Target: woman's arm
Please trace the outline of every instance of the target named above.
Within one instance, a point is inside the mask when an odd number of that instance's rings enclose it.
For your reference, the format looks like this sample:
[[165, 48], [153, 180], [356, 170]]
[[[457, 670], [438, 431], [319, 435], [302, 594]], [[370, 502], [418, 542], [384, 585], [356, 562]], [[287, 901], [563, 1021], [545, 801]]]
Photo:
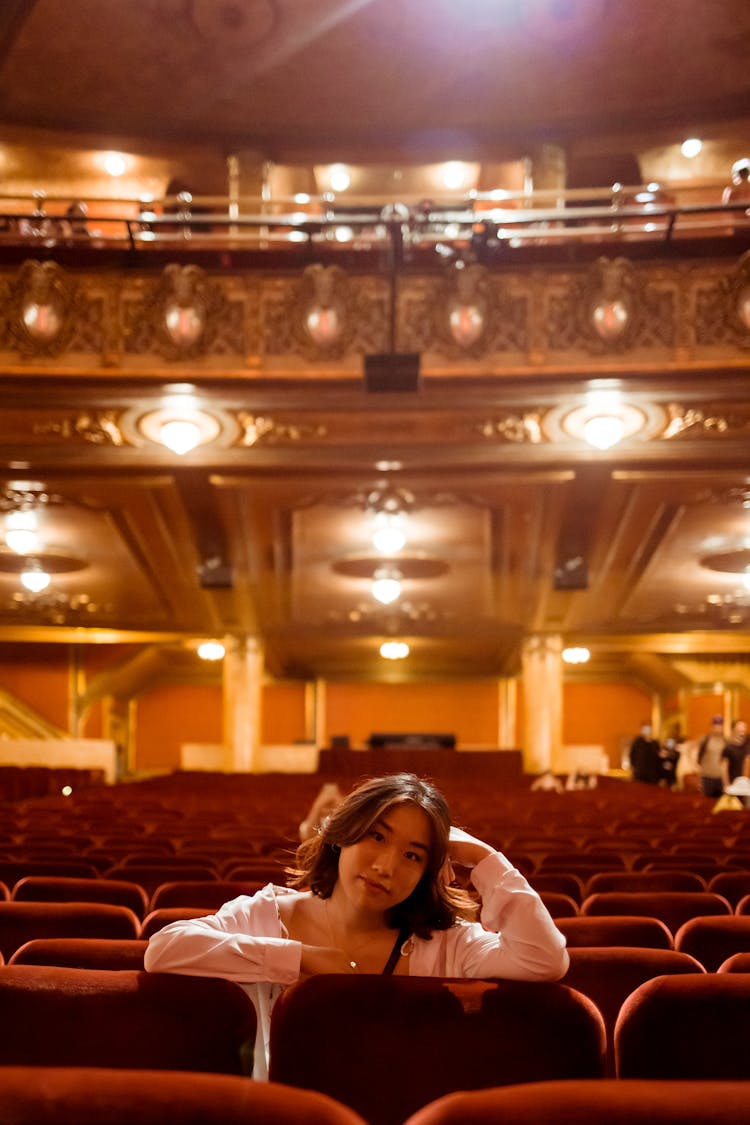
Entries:
[[457, 926], [452, 936], [455, 943], [453, 969], [456, 975], [528, 980], [558, 980], [567, 972], [569, 961], [564, 937], [557, 928], [539, 896], [507, 858], [482, 841], [457, 829], [451, 829], [450, 860], [471, 869], [471, 880], [482, 899], [481, 923]]

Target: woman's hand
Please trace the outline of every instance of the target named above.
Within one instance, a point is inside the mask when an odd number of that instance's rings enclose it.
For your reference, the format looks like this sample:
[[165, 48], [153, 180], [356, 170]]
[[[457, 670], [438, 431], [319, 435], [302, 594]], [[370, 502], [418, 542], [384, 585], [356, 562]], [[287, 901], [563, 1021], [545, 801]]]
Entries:
[[489, 855], [494, 854], [495, 849], [477, 838], [454, 826], [451, 826], [449, 837], [449, 854], [448, 863], [468, 868], [472, 868]]

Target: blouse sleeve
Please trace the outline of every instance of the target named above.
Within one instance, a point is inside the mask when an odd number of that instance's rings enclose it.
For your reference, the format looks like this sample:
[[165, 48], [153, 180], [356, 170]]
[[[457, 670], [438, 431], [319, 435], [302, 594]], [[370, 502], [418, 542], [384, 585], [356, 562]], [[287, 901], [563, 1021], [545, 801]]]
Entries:
[[220, 977], [242, 983], [267, 982], [287, 985], [297, 980], [300, 972], [301, 944], [282, 936], [273, 892], [269, 886], [253, 896], [241, 896], [223, 905], [217, 913], [205, 917], [175, 921], [151, 936], [145, 952], [144, 964], [146, 971]]
[[567, 972], [569, 961], [565, 939], [557, 928], [537, 893], [501, 853], [495, 853], [486, 857], [473, 869], [471, 878], [482, 899], [481, 922], [460, 924], [452, 932], [453, 942], [451, 975], [476, 978], [489, 977], [522, 980], [558, 980]]

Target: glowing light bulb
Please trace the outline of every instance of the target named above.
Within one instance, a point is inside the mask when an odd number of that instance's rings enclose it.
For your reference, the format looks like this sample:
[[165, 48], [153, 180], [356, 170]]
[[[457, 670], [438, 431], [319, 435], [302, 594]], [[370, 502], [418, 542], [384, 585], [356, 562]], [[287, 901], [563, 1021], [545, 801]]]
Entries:
[[221, 643], [213, 641], [207, 641], [200, 644], [197, 650], [199, 658], [208, 661], [217, 661], [223, 659], [225, 655], [225, 648]]
[[201, 431], [199, 426], [194, 422], [184, 419], [175, 419], [163, 423], [159, 430], [160, 441], [168, 448], [177, 454], [182, 455], [197, 447], [201, 440]]
[[399, 641], [390, 641], [382, 643], [379, 650], [380, 654], [384, 659], [397, 660], [406, 658], [409, 654], [410, 649], [407, 643]]
[[31, 567], [21, 572], [20, 576], [20, 580], [23, 586], [32, 593], [39, 593], [45, 590], [49, 586], [51, 579], [49, 574], [37, 567]]
[[689, 159], [692, 159], [698, 156], [702, 150], [703, 142], [698, 138], [692, 137], [686, 139], [681, 145], [681, 152], [683, 156]]
[[617, 444], [624, 437], [625, 427], [623, 421], [618, 417], [611, 415], [597, 415], [587, 420], [583, 427], [583, 437], [591, 445], [601, 450], [606, 450]]
[[399, 551], [406, 545], [406, 536], [403, 526], [403, 518], [400, 513], [392, 514], [380, 512], [375, 518], [376, 528], [372, 536], [373, 545], [378, 552], [384, 555], [389, 555]]
[[351, 182], [351, 177], [349, 172], [345, 165], [341, 164], [336, 164], [331, 166], [329, 176], [329, 182], [333, 191], [338, 192], [346, 191]]
[[397, 600], [401, 593], [400, 575], [396, 571], [384, 570], [380, 570], [376, 572], [374, 580], [371, 587], [371, 592], [373, 597], [382, 604], [388, 605]]
[[6, 526], [5, 543], [15, 553], [24, 555], [32, 553], [38, 548], [39, 540], [38, 533], [38, 520], [36, 512], [32, 510], [20, 510], [8, 513], [6, 517]]
[[590, 658], [590, 651], [584, 647], [568, 647], [562, 651], [562, 658], [564, 662], [571, 664], [580, 664], [588, 662]]

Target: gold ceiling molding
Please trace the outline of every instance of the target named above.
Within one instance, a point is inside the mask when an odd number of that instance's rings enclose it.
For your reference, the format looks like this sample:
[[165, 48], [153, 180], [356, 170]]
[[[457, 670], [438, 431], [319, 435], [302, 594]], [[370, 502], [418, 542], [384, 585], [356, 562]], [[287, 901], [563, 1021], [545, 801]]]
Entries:
[[269, 417], [239, 411], [235, 416], [242, 432], [237, 444], [248, 447], [253, 446], [267, 439], [271, 441], [289, 441], [294, 442], [325, 437], [329, 431], [325, 424], [313, 424], [278, 422]]
[[120, 426], [121, 411], [105, 411], [104, 412], [71, 414], [62, 418], [33, 424], [32, 432], [36, 436], [55, 436], [67, 441], [75, 441], [80, 440], [98, 445], [125, 446], [127, 442]]
[[732, 404], [731, 412], [718, 413], [711, 406], [701, 407], [685, 407], [675, 403], [669, 403], [666, 407], [668, 421], [663, 431], [659, 436], [662, 440], [672, 440], [689, 432], [691, 437], [714, 438], [726, 435], [733, 437], [750, 428], [750, 404]]
[[520, 414], [511, 414], [501, 418], [490, 419], [477, 423], [474, 428], [484, 437], [488, 439], [498, 437], [515, 444], [540, 444], [545, 440], [542, 434], [541, 426], [542, 412], [538, 411]]

